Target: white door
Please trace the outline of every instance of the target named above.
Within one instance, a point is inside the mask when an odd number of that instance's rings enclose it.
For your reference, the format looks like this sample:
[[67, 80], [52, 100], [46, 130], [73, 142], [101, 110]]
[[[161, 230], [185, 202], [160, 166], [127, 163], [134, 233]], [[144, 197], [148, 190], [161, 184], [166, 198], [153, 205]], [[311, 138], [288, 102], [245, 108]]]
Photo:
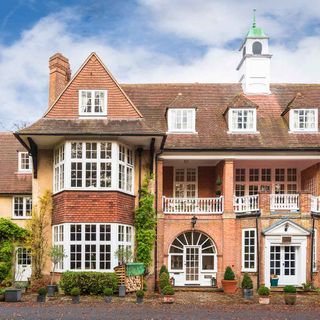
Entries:
[[199, 284], [200, 278], [199, 280], [200, 265], [199, 267], [200, 261], [199, 262], [200, 247], [198, 246], [185, 246], [185, 272], [186, 278], [185, 280], [186, 284]]
[[16, 255], [16, 264], [15, 277], [15, 281], [28, 281], [28, 280], [31, 276], [31, 271], [32, 273], [31, 266], [31, 259], [30, 250], [29, 250], [25, 248], [17, 248]]
[[297, 271], [297, 265], [299, 250], [297, 246], [288, 246], [270, 245], [270, 275], [278, 275], [279, 279], [278, 285], [298, 285], [297, 276], [298, 272]]

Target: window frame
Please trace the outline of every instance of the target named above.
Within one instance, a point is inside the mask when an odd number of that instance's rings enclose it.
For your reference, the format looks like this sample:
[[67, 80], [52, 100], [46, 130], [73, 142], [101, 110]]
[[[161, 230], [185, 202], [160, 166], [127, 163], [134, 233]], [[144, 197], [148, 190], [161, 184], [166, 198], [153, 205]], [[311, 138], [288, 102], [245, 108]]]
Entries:
[[[15, 220], [28, 220], [32, 218], [32, 196], [30, 195], [14, 195], [12, 198], [12, 219]], [[21, 216], [16, 216], [15, 213], [15, 199], [17, 198], [22, 198], [23, 200], [23, 207], [22, 211], [23, 215]], [[26, 215], [27, 201], [28, 198], [31, 202], [31, 208], [30, 215]]]
[[317, 272], [317, 242], [317, 230], [315, 227], [313, 230], [313, 253], [312, 251], [313, 259], [313, 264], [312, 268], [313, 272]]
[[[182, 133], [180, 134], [189, 133], [195, 133], [196, 131], [196, 109], [194, 108], [169, 108], [168, 111], [168, 117], [167, 121], [168, 133]], [[187, 129], [183, 128], [183, 112], [187, 112], [188, 114], [188, 111], [192, 111], [191, 120], [192, 121], [190, 126], [188, 126], [188, 122], [187, 123]], [[173, 120], [176, 119], [176, 115], [173, 114], [180, 110], [182, 113], [181, 118], [181, 128], [178, 129], [174, 127]], [[187, 121], [188, 121], [188, 117], [187, 116]]]
[[[290, 132], [309, 132], [311, 133], [318, 132], [318, 108], [300, 108], [298, 109], [291, 109], [289, 112], [289, 122]], [[295, 116], [295, 112], [299, 112], [300, 111], [304, 111], [302, 112], [306, 113], [308, 111], [314, 111], [315, 113], [314, 117], [315, 119], [315, 124], [314, 128], [295, 128], [295, 120], [294, 122]], [[300, 122], [299, 121], [298, 126], [300, 125]], [[305, 116], [305, 115], [304, 113], [304, 118]]]
[[[228, 111], [228, 124], [229, 132], [232, 133], [257, 133], [257, 112], [256, 108], [230, 108]], [[236, 128], [233, 127], [233, 113], [236, 112], [241, 112], [239, 111], [245, 112], [243, 111], [248, 111], [253, 112], [253, 128], [240, 129]]]
[[[19, 151], [18, 154], [18, 172], [23, 173], [31, 173], [32, 171], [32, 158], [27, 151]], [[29, 158], [29, 168], [27, 169], [22, 168], [23, 161], [22, 160], [22, 155], [25, 155], [23, 154], [27, 154]]]
[[[255, 228], [246, 228], [242, 229], [242, 243], [241, 262], [241, 271], [244, 272], [256, 272], [257, 270], [257, 232]], [[244, 251], [245, 245], [245, 233], [247, 232], [251, 233], [249, 232], [254, 231], [254, 267], [252, 268], [245, 268], [245, 249]], [[249, 249], [251, 246], [252, 245], [249, 245]]]
[[[107, 116], [108, 106], [107, 104], [108, 100], [107, 96], [108, 94], [108, 90], [102, 89], [93, 89], [95, 90], [89, 89], [80, 89], [78, 93], [78, 106], [79, 116], [84, 117], [92, 117]], [[84, 92], [91, 92], [91, 96], [92, 102], [93, 101], [95, 96], [95, 92], [102, 92], [104, 93], [103, 106], [102, 105], [103, 109], [102, 112], [95, 112], [94, 109], [94, 105], [91, 105], [92, 111], [90, 112], [86, 112], [82, 111], [82, 93]]]

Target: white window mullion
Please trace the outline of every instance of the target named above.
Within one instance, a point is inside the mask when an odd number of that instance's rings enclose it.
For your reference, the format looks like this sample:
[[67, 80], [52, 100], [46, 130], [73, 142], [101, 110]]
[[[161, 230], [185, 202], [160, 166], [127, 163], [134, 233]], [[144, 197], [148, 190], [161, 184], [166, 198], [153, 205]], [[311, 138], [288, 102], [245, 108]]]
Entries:
[[113, 190], [118, 190], [119, 188], [119, 146], [117, 143], [112, 143], [112, 148], [111, 169], [112, 167], [111, 176], [111, 186]]

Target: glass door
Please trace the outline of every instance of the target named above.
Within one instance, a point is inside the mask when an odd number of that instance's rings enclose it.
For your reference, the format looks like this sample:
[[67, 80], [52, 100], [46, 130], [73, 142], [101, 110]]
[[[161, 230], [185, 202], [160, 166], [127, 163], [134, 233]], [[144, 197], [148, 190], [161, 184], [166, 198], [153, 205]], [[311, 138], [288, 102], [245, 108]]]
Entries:
[[198, 284], [199, 282], [199, 247], [197, 246], [186, 246], [185, 249], [185, 267], [186, 283], [189, 284]]

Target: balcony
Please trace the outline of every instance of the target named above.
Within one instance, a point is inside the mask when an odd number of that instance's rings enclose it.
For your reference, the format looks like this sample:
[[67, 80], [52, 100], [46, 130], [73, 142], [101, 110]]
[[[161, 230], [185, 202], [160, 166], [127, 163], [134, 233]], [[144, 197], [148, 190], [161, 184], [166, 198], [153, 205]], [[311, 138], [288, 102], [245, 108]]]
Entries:
[[311, 212], [316, 213], [320, 213], [320, 196], [311, 196]]
[[237, 197], [235, 195], [233, 201], [234, 209], [235, 213], [248, 213], [255, 212], [259, 211], [259, 196], [257, 195], [252, 195], [250, 196]]
[[271, 194], [270, 197], [270, 210], [273, 211], [279, 210], [294, 211], [298, 211], [299, 209], [299, 194]]
[[211, 198], [173, 198], [163, 197], [163, 212], [166, 214], [222, 214], [224, 209], [224, 202], [223, 195], [219, 197]]

